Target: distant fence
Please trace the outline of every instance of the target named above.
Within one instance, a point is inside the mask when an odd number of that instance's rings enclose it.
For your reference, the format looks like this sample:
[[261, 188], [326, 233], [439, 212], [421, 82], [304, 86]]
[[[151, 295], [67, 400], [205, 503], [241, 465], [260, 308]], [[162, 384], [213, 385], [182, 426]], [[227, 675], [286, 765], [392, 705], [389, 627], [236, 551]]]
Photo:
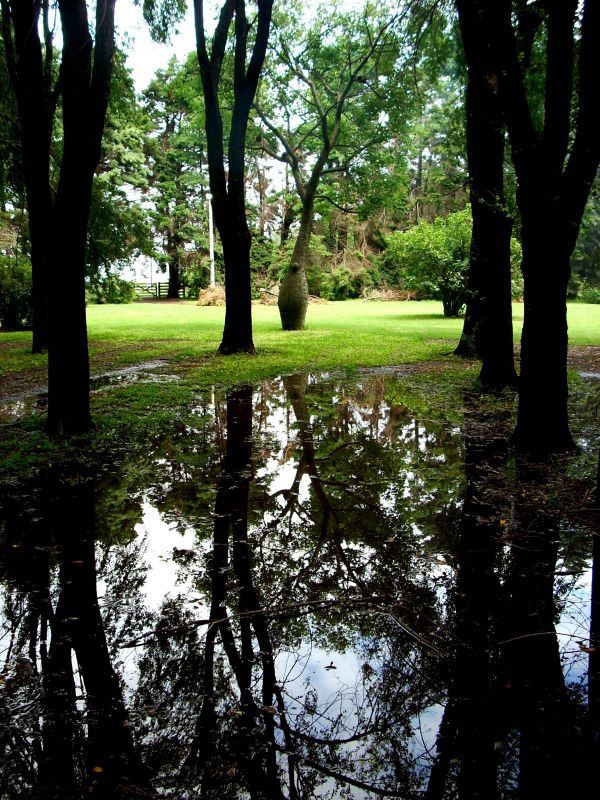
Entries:
[[[137, 296], [141, 299], [147, 298], [160, 299], [168, 298], [168, 283], [134, 283]], [[178, 297], [184, 299], [186, 298], [186, 287], [184, 286], [179, 289]]]

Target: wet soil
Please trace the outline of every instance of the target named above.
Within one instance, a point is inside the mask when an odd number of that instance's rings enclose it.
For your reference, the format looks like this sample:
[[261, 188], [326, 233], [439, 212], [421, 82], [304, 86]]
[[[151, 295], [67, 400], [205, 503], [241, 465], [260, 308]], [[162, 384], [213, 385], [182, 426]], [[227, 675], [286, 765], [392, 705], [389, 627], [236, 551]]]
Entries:
[[[41, 394], [47, 391], [47, 371], [44, 366], [10, 373], [3, 375], [0, 384], [0, 400], [11, 399], [18, 399], [36, 394]], [[600, 346], [575, 346], [569, 348], [568, 359], [568, 368], [581, 373], [600, 375]], [[116, 370], [114, 364], [114, 350], [109, 350], [100, 344], [91, 344], [90, 349], [90, 358], [92, 377], [98, 379], [109, 375]], [[404, 374], [427, 371], [442, 368], [447, 365], [443, 362], [423, 362], [399, 367], [389, 367], [391, 373], [400, 371]], [[22, 343], [0, 341], [0, 359], [3, 351], [22, 349]], [[161, 361], [161, 367], [170, 372], [181, 372], [181, 365], [171, 365], [164, 357]], [[140, 370], [145, 368], [144, 363], [131, 364], [127, 369]], [[144, 349], [144, 345], [130, 345], [126, 349], [131, 352]], [[472, 363], [456, 359], [455, 365]], [[118, 352], [123, 353], [123, 347]]]

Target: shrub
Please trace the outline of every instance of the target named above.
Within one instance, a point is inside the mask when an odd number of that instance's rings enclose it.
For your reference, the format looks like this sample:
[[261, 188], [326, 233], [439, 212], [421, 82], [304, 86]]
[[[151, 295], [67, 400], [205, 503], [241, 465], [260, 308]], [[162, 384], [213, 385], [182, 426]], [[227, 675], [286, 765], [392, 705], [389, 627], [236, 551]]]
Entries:
[[[466, 302], [471, 240], [472, 221], [470, 209], [466, 209], [438, 218], [430, 223], [424, 221], [408, 231], [391, 234], [387, 241], [388, 247], [382, 264], [387, 274], [395, 274], [402, 289], [414, 292], [425, 299], [437, 299], [442, 301], [445, 317], [458, 316]], [[511, 289], [513, 298], [523, 295], [523, 284], [520, 268], [522, 254], [520, 243], [513, 237], [511, 243]]]
[[395, 263], [401, 278], [401, 285], [405, 290], [418, 292], [421, 297], [442, 300], [445, 317], [458, 316], [465, 302], [471, 234], [471, 217], [469, 209], [437, 218], [432, 223], [422, 222], [405, 232], [394, 233], [387, 240], [387, 262]]
[[583, 282], [579, 290], [578, 299], [585, 303], [594, 304], [600, 304], [600, 288], [588, 284]]
[[96, 278], [94, 281], [90, 281], [87, 287], [86, 294], [86, 299], [89, 304], [123, 304], [132, 302], [136, 296], [135, 286], [134, 283], [127, 281], [114, 274], [108, 274], [105, 276]]
[[31, 327], [32, 319], [32, 283], [30, 262], [25, 257], [6, 256], [0, 255], [0, 321], [3, 328], [8, 329], [23, 329]]
[[372, 280], [366, 268], [364, 268], [354, 271], [345, 266], [334, 267], [330, 272], [324, 273], [321, 278], [320, 285], [320, 296], [328, 300], [343, 300], [357, 298], [368, 288], [372, 288]]

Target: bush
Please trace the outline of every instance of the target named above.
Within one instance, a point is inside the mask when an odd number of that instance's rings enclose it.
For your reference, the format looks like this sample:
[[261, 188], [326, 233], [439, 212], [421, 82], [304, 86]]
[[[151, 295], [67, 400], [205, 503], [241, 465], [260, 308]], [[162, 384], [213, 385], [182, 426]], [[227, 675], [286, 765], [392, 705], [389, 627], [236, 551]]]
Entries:
[[442, 301], [445, 317], [458, 316], [466, 300], [467, 280], [472, 223], [470, 211], [466, 209], [443, 217], [437, 217], [432, 223], [422, 222], [405, 232], [394, 233], [387, 239], [387, 255], [386, 262], [395, 264], [401, 279], [401, 289], [418, 292], [423, 298], [437, 299]]
[[108, 274], [89, 283], [86, 292], [86, 299], [89, 304], [123, 304], [132, 302], [136, 297], [135, 285], [131, 282], [124, 280], [118, 276], [113, 274]]
[[31, 266], [29, 261], [23, 257], [5, 256], [0, 256], [0, 323], [4, 329], [26, 329], [31, 327], [33, 314], [32, 305], [32, 287]]
[[[382, 265], [387, 273], [396, 275], [401, 287], [410, 292], [415, 292], [424, 299], [442, 300], [445, 317], [458, 316], [466, 302], [471, 240], [472, 220], [470, 208], [442, 217], [437, 217], [432, 223], [422, 222], [410, 230], [392, 234], [387, 241], [388, 248]], [[521, 297], [523, 293], [523, 282], [520, 270], [522, 254], [520, 243], [513, 237], [511, 243], [511, 291], [513, 297]]]
[[320, 296], [328, 300], [343, 300], [357, 298], [367, 289], [372, 287], [372, 279], [368, 272], [365, 268], [355, 271], [350, 270], [348, 267], [340, 266], [322, 275], [320, 283]]
[[600, 287], [591, 286], [583, 281], [578, 293], [578, 299], [582, 302], [592, 304], [600, 304]]

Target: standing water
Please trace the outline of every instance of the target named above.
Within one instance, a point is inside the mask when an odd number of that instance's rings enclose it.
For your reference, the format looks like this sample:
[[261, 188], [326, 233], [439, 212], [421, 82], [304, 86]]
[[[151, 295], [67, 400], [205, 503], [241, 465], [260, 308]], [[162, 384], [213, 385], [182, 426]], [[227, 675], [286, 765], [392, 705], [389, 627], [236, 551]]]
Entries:
[[[374, 374], [354, 383], [300, 375], [202, 398], [181, 428], [156, 442], [152, 453], [133, 455], [99, 476], [82, 475], [75, 465], [58, 467], [32, 486], [7, 487], [0, 508], [0, 696], [1, 798], [163, 797], [168, 798], [510, 798], [567, 797], [598, 746], [600, 684], [598, 660], [598, 520], [582, 482], [561, 474], [558, 464], [532, 464], [509, 451], [510, 414], [485, 410], [467, 393], [460, 412], [445, 411], [439, 396], [408, 389], [389, 375]], [[576, 402], [589, 414], [597, 413], [597, 382], [582, 382]], [[595, 444], [586, 422], [579, 439], [584, 455]]]

